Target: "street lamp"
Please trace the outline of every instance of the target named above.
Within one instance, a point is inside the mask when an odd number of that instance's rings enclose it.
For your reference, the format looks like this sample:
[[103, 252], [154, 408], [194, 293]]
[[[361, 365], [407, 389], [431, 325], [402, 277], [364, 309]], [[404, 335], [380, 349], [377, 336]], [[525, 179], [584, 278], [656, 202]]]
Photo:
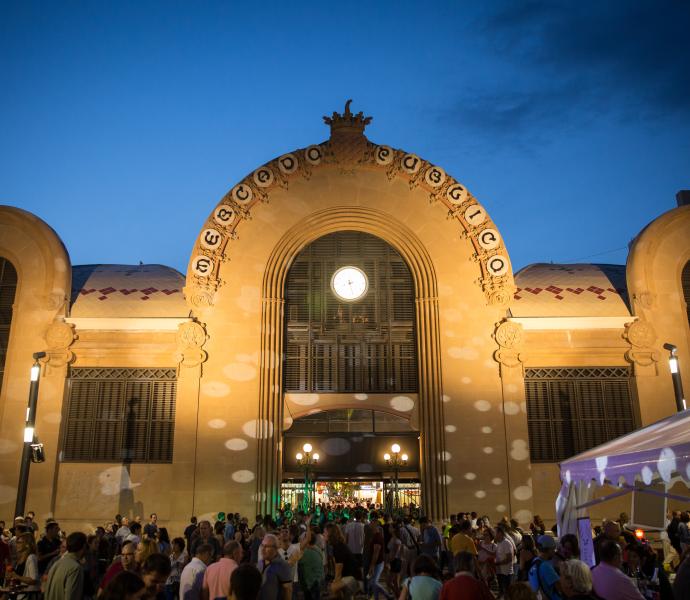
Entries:
[[676, 404], [678, 412], [685, 411], [687, 407], [682, 385], [681, 375], [679, 369], [677, 354], [677, 346], [666, 342], [663, 346], [663, 348], [669, 351], [669, 366], [671, 373], [673, 384]]
[[33, 354], [34, 363], [30, 371], [30, 386], [23, 440], [24, 441], [20, 468], [17, 497], [15, 509], [15, 516], [23, 516], [24, 514], [28, 485], [30, 466], [31, 462], [43, 462], [42, 444], [35, 441], [35, 425], [40, 373], [40, 365], [38, 361], [46, 356], [46, 352], [38, 352]]
[[392, 455], [388, 453], [383, 454], [386, 465], [393, 468], [394, 475], [393, 482], [394, 486], [393, 493], [393, 509], [395, 510], [399, 509], [399, 499], [398, 488], [399, 472], [401, 467], [407, 466], [408, 456], [404, 453], [401, 454], [401, 446], [397, 443], [393, 443], [391, 446]]
[[314, 501], [314, 483], [310, 477], [310, 471], [312, 467], [317, 465], [320, 457], [316, 452], [312, 453], [313, 448], [311, 444], [307, 442], [302, 447], [303, 452], [298, 452], [295, 457], [298, 465], [304, 472], [304, 490], [303, 511], [310, 512], [313, 507]]

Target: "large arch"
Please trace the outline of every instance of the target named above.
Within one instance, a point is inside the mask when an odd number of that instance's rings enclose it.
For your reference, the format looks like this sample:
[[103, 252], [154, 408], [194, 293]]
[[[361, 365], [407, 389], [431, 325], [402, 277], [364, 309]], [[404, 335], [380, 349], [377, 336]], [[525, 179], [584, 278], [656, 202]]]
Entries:
[[[267, 264], [262, 289], [262, 331], [260, 403], [259, 423], [275, 432], [280, 431], [283, 423], [283, 379], [282, 375], [283, 313], [285, 281], [290, 265], [299, 252], [311, 242], [327, 234], [342, 230], [362, 231], [379, 237], [390, 244], [399, 252], [410, 268], [415, 286], [417, 344], [418, 349], [419, 421], [421, 436], [422, 491], [427, 512], [436, 519], [447, 515], [447, 501], [445, 488], [441, 483], [445, 476], [444, 464], [440, 457], [444, 451], [442, 384], [440, 360], [438, 297], [436, 278], [433, 265], [429, 254], [413, 232], [402, 223], [392, 219], [389, 214], [370, 208], [336, 207], [317, 212], [290, 229], [276, 246]], [[280, 483], [282, 458], [277, 436], [270, 436], [267, 431], [259, 435], [259, 448], [257, 468], [257, 496], [258, 510], [262, 513], [273, 510], [272, 499], [276, 498]]]

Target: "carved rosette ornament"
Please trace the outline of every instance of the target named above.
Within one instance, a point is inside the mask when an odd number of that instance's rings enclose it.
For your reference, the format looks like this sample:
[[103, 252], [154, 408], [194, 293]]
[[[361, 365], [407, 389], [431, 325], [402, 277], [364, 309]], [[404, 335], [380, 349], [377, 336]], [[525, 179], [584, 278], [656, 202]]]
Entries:
[[494, 338], [499, 347], [494, 354], [495, 360], [505, 367], [511, 368], [519, 366], [524, 359], [521, 352], [523, 345], [523, 329], [521, 325], [511, 321], [505, 320], [497, 324], [494, 334]]
[[75, 355], [70, 349], [77, 336], [75, 334], [73, 325], [60, 320], [56, 320], [48, 326], [45, 332], [44, 337], [47, 346], [46, 351], [46, 357], [42, 361], [45, 365], [45, 371], [46, 375], [57, 375], [66, 378], [68, 365], [74, 361]]
[[467, 189], [438, 166], [430, 163], [417, 155], [387, 146], [371, 143], [364, 134], [365, 127], [373, 120], [360, 112], [355, 114], [350, 111], [351, 100], [347, 100], [343, 114], [335, 112], [324, 120], [332, 131], [328, 141], [282, 155], [255, 170], [231, 189], [211, 213], [200, 235], [189, 267], [185, 295], [191, 308], [196, 311], [212, 306], [216, 290], [223, 284], [222, 271], [223, 263], [230, 259], [230, 241], [237, 239], [237, 230], [243, 221], [251, 218], [251, 213], [258, 204], [269, 202], [273, 189], [288, 189], [291, 179], [298, 178], [309, 179], [315, 169], [336, 167], [342, 174], [353, 174], [358, 169], [382, 170], [391, 181], [397, 178], [405, 180], [411, 189], [419, 187], [427, 192], [431, 202], [439, 204], [446, 209], [446, 215], [460, 225], [458, 234], [470, 240], [474, 248], [474, 258], [482, 270], [478, 282], [486, 296], [487, 304], [505, 306], [509, 305], [514, 293], [512, 271], [503, 240], [488, 214]]
[[627, 360], [641, 367], [649, 367], [654, 365], [658, 360], [658, 355], [653, 346], [658, 336], [650, 323], [639, 319], [625, 325], [623, 337], [631, 346], [625, 355]]
[[179, 325], [176, 337], [177, 347], [176, 358], [178, 362], [178, 375], [182, 377], [187, 374], [191, 374], [197, 377], [201, 376], [201, 364], [207, 360], [207, 353], [203, 350], [203, 346], [208, 338], [205, 329], [200, 323], [191, 321]]

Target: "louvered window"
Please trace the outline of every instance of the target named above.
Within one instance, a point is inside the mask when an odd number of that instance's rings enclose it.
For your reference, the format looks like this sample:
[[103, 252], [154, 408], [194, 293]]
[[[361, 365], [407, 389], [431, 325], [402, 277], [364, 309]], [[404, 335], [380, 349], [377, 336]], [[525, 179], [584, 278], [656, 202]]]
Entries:
[[[377, 237], [362, 232], [344, 231], [322, 237], [305, 248], [294, 261], [287, 276], [286, 287], [286, 345], [284, 367], [285, 389], [290, 392], [415, 392], [417, 388], [417, 368], [414, 323], [415, 316], [414, 287], [409, 268], [396, 250]], [[364, 271], [368, 279], [368, 292], [360, 299], [353, 302], [340, 301], [331, 288], [331, 279], [334, 272], [342, 266], [354, 266]]]
[[4, 258], [0, 257], [0, 391], [2, 388], [3, 379], [12, 318], [13, 308], [17, 284], [17, 273], [14, 267], [10, 261]]
[[585, 368], [525, 368], [525, 381], [531, 461], [536, 462], [558, 462], [631, 431], [636, 427], [631, 394], [631, 373], [628, 367], [589, 367]]
[[73, 368], [68, 379], [69, 393], [63, 447], [63, 460], [78, 462], [134, 462], [139, 463], [172, 462], [176, 393], [176, 369], [145, 368], [141, 369], [96, 368]]
[[686, 312], [688, 323], [689, 328], [690, 326], [690, 260], [685, 265], [682, 271], [681, 278], [681, 282], [684, 300], [685, 302]]

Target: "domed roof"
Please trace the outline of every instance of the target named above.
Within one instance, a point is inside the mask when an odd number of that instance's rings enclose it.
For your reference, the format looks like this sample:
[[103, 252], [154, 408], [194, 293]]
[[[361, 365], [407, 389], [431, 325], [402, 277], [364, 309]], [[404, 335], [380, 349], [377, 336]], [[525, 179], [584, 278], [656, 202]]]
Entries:
[[71, 305], [70, 316], [95, 318], [112, 317], [189, 317], [189, 311], [182, 292], [185, 281], [184, 276], [175, 269], [162, 265], [81, 265], [73, 267]]
[[528, 317], [631, 316], [625, 274], [627, 268], [623, 265], [585, 264], [563, 264], [535, 263], [524, 268], [515, 275], [517, 290], [510, 308], [512, 317]]

